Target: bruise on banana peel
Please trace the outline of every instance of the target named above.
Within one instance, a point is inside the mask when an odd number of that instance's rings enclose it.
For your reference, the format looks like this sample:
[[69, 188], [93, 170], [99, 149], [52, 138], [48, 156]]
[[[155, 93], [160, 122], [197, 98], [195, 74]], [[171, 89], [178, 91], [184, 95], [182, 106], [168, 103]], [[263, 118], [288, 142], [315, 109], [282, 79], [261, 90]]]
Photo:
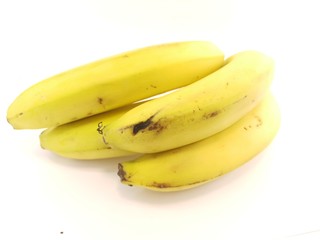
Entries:
[[152, 119], [153, 119], [155, 115], [153, 115], [150, 117], [145, 121], [142, 121], [132, 126], [132, 134], [135, 135], [140, 131], [148, 127], [152, 124], [153, 124]]
[[215, 111], [214, 111], [210, 113], [204, 114], [203, 117], [205, 119], [207, 119], [215, 117], [222, 112], [220, 111], [222, 110], [217, 110]]
[[132, 135], [134, 136], [140, 132], [142, 132], [146, 130], [150, 131], [154, 131], [157, 133], [161, 132], [161, 131], [167, 127], [167, 125], [163, 124], [164, 121], [160, 119], [156, 121], [153, 121], [154, 117], [159, 113], [159, 111], [157, 112], [144, 121], [141, 121], [132, 125], [126, 127], [121, 129], [120, 129], [123, 133], [123, 130], [132, 129]]

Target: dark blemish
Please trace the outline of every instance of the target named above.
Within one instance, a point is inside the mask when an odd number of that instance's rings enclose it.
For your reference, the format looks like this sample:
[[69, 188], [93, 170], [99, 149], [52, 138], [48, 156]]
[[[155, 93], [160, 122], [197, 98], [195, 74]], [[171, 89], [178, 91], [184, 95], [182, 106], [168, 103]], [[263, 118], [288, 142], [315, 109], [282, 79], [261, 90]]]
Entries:
[[[157, 87], [157, 86], [150, 84], [149, 86], [152, 88], [156, 89]], [[149, 90], [149, 87], [146, 87], [146, 90]]]
[[215, 117], [222, 111], [219, 110], [217, 110], [208, 114], [204, 114], [203, 117], [205, 119], [207, 119]]
[[99, 104], [103, 104], [104, 99], [100, 97], [97, 98]]
[[255, 117], [258, 122], [256, 125], [256, 127], [260, 127], [262, 124], [263, 123], [261, 118], [259, 116], [255, 116]]
[[131, 125], [124, 127], [119, 129], [119, 130], [121, 133], [122, 134], [123, 134], [125, 130], [133, 128], [132, 127], [132, 125]]
[[[174, 188], [185, 187], [186, 185], [171, 185], [167, 183], [159, 183], [154, 181], [151, 185], [148, 186], [152, 187], [161, 188], [161, 189], [168, 188]], [[192, 185], [201, 184], [209, 181], [207, 180], [203, 180], [201, 181], [197, 181], [190, 183], [187, 184], [187, 185], [192, 186]], [[224, 175], [224, 172], [220, 172], [216, 177], [216, 178], [221, 176]], [[213, 180], [212, 178], [211, 180]]]
[[122, 164], [120, 162], [118, 165], [118, 170], [117, 175], [120, 177], [121, 181], [126, 181], [128, 180], [126, 176], [127, 175], [123, 168]]
[[153, 131], [155, 130], [157, 133], [161, 132], [162, 130], [166, 128], [166, 126], [159, 123], [160, 120], [156, 122], [151, 124], [148, 128], [148, 130]]
[[130, 56], [126, 54], [122, 56], [125, 58], [128, 58]]
[[153, 115], [150, 117], [145, 121], [140, 122], [134, 125], [133, 126], [133, 135], [135, 135], [140, 131], [146, 128], [151, 124], [152, 124], [152, 119], [153, 119], [155, 115]]
[[[147, 128], [149, 129], [147, 130], [152, 130], [159, 129], [159, 128], [163, 129], [165, 127], [160, 127], [159, 120], [155, 123], [151, 120], [160, 112], [160, 110], [158, 111], [147, 119], [146, 121], [142, 121], [138, 123], [127, 126], [119, 129], [120, 133], [123, 134], [125, 130], [130, 129], [132, 129], [132, 134], [135, 135], [140, 131], [144, 132], [143, 130]], [[153, 125], [155, 126], [150, 126]]]
[[22, 112], [21, 111], [18, 115], [19, 116], [21, 116], [25, 113]]
[[244, 127], [243, 126], [244, 130], [248, 131], [251, 127], [252, 129], [252, 125], [249, 125]]
[[88, 112], [87, 115], [87, 116], [91, 116], [92, 114], [92, 112]]
[[[162, 189], [167, 188], [172, 188], [177, 187], [175, 188], [182, 187], [182, 184], [180, 187], [179, 185], [173, 186], [168, 183], [159, 183], [154, 181], [153, 183], [152, 181], [151, 187], [160, 188]], [[188, 185], [193, 185], [198, 184], [204, 182], [202, 181], [199, 181], [195, 182], [187, 184]], [[221, 173], [216, 177], [222, 176], [220, 175], [223, 175], [223, 172], [219, 172]]]
[[160, 188], [169, 188], [172, 186], [170, 184], [166, 183], [159, 183], [154, 181], [151, 186], [153, 187]]
[[220, 111], [215, 111], [213, 112], [208, 115], [210, 118], [214, 117], [218, 115]]
[[63, 234], [65, 232], [61, 231], [60, 234]]
[[226, 86], [229, 86], [229, 82], [228, 83], [227, 81]]

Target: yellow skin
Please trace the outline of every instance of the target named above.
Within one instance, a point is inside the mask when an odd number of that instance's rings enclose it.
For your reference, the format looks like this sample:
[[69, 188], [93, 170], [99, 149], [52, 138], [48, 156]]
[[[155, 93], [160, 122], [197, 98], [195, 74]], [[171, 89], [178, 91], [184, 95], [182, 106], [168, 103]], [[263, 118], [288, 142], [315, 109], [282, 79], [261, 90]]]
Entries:
[[30, 87], [20, 94], [9, 107], [7, 113], [7, 121], [16, 129], [35, 129], [52, 127], [60, 125], [120, 107], [151, 96], [187, 85], [202, 78], [221, 67], [224, 61], [224, 55], [216, 46], [209, 42], [203, 41], [190, 41], [152, 46], [124, 53], [97, 61], [65, 72], [42, 81]]
[[47, 129], [40, 134], [40, 143], [42, 148], [53, 152], [61, 156], [76, 159], [101, 159], [137, 155], [134, 153], [113, 148], [105, 142], [102, 132], [105, 127], [113, 121], [117, 119], [127, 111], [138, 105], [139, 104], [134, 104], [113, 110], [66, 124], [60, 126]]
[[210, 136], [224, 129], [234, 123], [251, 110], [259, 103], [268, 90], [273, 78], [274, 64], [273, 60], [264, 54], [254, 51], [245, 51], [234, 55], [227, 59], [224, 66], [215, 72], [198, 81], [167, 95], [145, 103], [131, 110], [105, 128], [104, 132], [107, 142], [113, 147], [129, 151], [143, 153], [151, 153], [163, 151], [183, 146], [200, 140]]
[[124, 184], [143, 187], [157, 191], [178, 191], [194, 187], [206, 183], [239, 167], [251, 159], [266, 148], [271, 143], [279, 129], [280, 123], [280, 112], [277, 103], [271, 94], [268, 94], [259, 105], [230, 127], [210, 137], [198, 142], [179, 148], [167, 151], [161, 153], [147, 154], [135, 160], [120, 163], [118, 174]]

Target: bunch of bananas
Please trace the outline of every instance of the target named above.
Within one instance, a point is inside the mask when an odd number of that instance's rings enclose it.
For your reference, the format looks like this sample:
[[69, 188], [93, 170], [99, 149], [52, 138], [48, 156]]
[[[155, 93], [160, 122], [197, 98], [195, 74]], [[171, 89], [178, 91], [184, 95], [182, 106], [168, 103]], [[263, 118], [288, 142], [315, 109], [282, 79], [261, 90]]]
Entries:
[[203, 41], [189, 41], [150, 46], [103, 59], [65, 72], [42, 81], [32, 86], [21, 93], [9, 107], [7, 113], [7, 120], [16, 129], [45, 129], [40, 135], [41, 147], [64, 157], [78, 159], [103, 159], [130, 156], [134, 159], [118, 163], [118, 174], [123, 184], [139, 186], [158, 191], [176, 191], [194, 187], [212, 180], [242, 165], [266, 148], [276, 135], [280, 124], [280, 113], [277, 103], [269, 91], [274, 72], [274, 63], [271, 58], [257, 51], [243, 51], [225, 59], [223, 52], [211, 42]]

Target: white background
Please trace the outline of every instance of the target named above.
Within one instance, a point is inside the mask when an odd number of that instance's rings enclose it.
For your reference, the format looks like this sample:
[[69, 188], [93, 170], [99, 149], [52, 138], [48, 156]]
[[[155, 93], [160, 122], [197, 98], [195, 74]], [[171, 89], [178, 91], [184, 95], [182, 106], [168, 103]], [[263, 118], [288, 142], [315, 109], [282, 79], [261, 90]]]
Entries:
[[[53, 0], [10, 0], [0, 2], [0, 29], [1, 125], [0, 210], [0, 239], [92, 240], [153, 239], [219, 239], [320, 239], [320, 203], [319, 186], [320, 181], [319, 106], [320, 101], [319, 86], [319, 24], [320, 20], [317, 1], [245, 0], [177, 0], [173, 1], [131, 0]], [[116, 174], [117, 161], [77, 161], [60, 158], [40, 148], [38, 138], [40, 131], [14, 131], [6, 121], [6, 109], [21, 91], [44, 78], [76, 66], [133, 48], [165, 42], [202, 39], [214, 41], [228, 56], [241, 50], [252, 49], [263, 51], [274, 58], [277, 65], [276, 76], [272, 87], [281, 107], [282, 115], [282, 126], [277, 138], [264, 152], [247, 164], [211, 183], [188, 191], [173, 193], [159, 193], [137, 188], [131, 188], [121, 184]]]

